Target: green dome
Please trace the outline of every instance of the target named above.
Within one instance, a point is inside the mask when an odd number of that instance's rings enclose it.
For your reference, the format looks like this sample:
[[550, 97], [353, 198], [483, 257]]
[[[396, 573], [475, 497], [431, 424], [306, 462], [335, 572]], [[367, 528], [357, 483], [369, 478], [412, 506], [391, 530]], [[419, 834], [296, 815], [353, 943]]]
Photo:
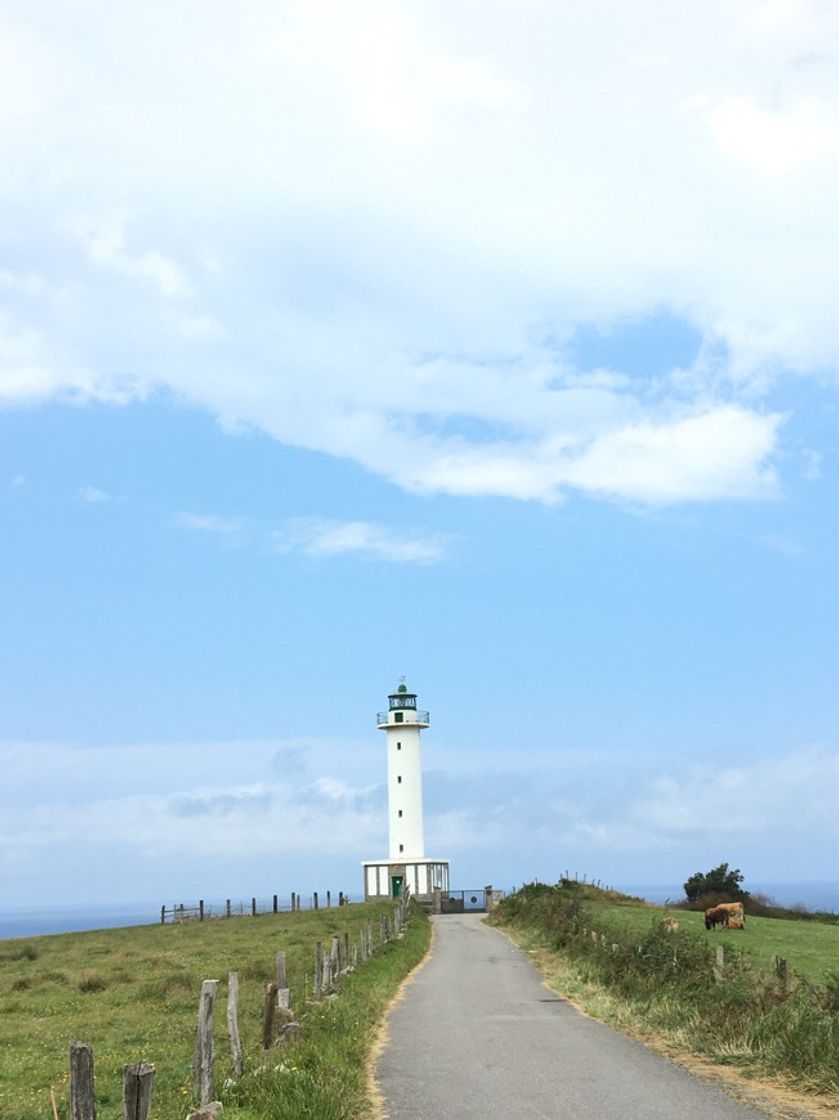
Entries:
[[408, 689], [404, 681], [399, 684], [397, 691], [399, 693], [407, 693]]

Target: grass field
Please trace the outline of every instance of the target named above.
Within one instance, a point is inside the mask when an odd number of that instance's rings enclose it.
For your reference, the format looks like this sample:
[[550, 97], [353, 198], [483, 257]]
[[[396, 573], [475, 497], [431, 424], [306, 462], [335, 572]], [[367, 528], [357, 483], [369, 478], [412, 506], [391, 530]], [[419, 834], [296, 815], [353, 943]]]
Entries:
[[[201, 980], [211, 978], [221, 980], [216, 1008], [217, 1086], [228, 1118], [310, 1117], [325, 1120], [366, 1115], [366, 1056], [383, 1010], [402, 978], [424, 954], [430, 934], [424, 914], [413, 914], [406, 936], [379, 951], [372, 961], [341, 981], [341, 997], [311, 1007], [301, 1041], [272, 1052], [270, 1062], [262, 1056], [260, 1032], [265, 983], [274, 979], [276, 953], [284, 950], [294, 1009], [300, 1008], [311, 992], [315, 942], [348, 931], [354, 944], [372, 916], [378, 941], [378, 914], [392, 909], [358, 905], [333, 910], [60, 935], [0, 942], [0, 1117], [4, 1120], [44, 1120], [50, 1116], [49, 1089], [56, 1089], [62, 1118], [67, 1116], [67, 1059], [71, 1040], [89, 1042], [94, 1052], [98, 1114], [101, 1120], [120, 1117], [122, 1065], [142, 1059], [155, 1063], [156, 1075], [152, 1120], [182, 1118], [193, 1101], [192, 1054]], [[240, 974], [240, 1031], [249, 1072], [238, 1086], [224, 1083], [233, 1072], [225, 1025], [227, 975], [234, 970]]]
[[[677, 918], [680, 928], [698, 931], [715, 944], [732, 945], [747, 951], [770, 967], [776, 955], [787, 959], [789, 968], [819, 984], [829, 971], [839, 969], [839, 925], [746, 916], [746, 929], [705, 931], [702, 912], [670, 911], [665, 912]], [[650, 905], [591, 900], [590, 907], [593, 915], [601, 916], [609, 925], [620, 926], [639, 932], [647, 931], [651, 922], [665, 917], [664, 909]]]

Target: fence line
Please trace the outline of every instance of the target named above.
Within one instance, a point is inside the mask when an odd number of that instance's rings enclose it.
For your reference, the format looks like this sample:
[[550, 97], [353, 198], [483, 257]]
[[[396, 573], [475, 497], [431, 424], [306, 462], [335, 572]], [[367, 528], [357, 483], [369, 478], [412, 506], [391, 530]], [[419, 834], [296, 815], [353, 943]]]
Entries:
[[[374, 958], [373, 921], [369, 919], [358, 933], [359, 945], [352, 944], [348, 931], [332, 936], [329, 952], [324, 953], [322, 940], [315, 941], [313, 998], [315, 1002], [335, 993], [341, 977]], [[193, 1076], [200, 1110], [191, 1114], [188, 1120], [204, 1120], [213, 1110], [215, 1074], [214, 1010], [220, 981], [208, 979], [201, 984], [195, 1040]], [[285, 952], [278, 952], [275, 958], [276, 980], [265, 984], [262, 1018], [262, 1047], [264, 1051], [295, 1037], [301, 1030], [292, 1008], [292, 994], [288, 986]], [[70, 1120], [96, 1120], [92, 1047], [75, 1041], [70, 1048]], [[148, 1120], [155, 1075], [155, 1065], [142, 1061], [123, 1066], [123, 1120]], [[228, 976], [226, 1021], [232, 1056], [234, 1078], [241, 1078], [245, 1069], [238, 1024], [239, 974], [232, 970]], [[393, 939], [403, 936], [408, 921], [409, 893], [407, 889], [390, 914], [380, 914], [381, 950]], [[307, 1003], [309, 973], [306, 969], [303, 1003]], [[210, 916], [202, 904], [192, 909], [206, 917]], [[345, 895], [338, 895], [343, 906]]]
[[[268, 914], [288, 913], [306, 910], [332, 909], [332, 891], [326, 891], [326, 905], [322, 905], [322, 896], [316, 891], [306, 898], [297, 892], [292, 892], [287, 900], [275, 893], [269, 902], [252, 896], [248, 901], [228, 899], [223, 903], [208, 903], [202, 899], [196, 904], [177, 903], [170, 906], [162, 904], [160, 908], [160, 924], [176, 923], [209, 919], [222, 919], [248, 915], [253, 917]], [[336, 898], [338, 907], [350, 904], [350, 896], [341, 891]]]
[[[782, 996], [788, 995], [791, 987], [790, 972], [787, 960], [777, 955], [773, 959], [773, 972], [779, 991]], [[715, 981], [722, 984], [725, 980], [725, 946], [717, 942], [712, 967], [712, 974]], [[591, 941], [595, 948], [599, 945], [604, 948], [607, 943], [606, 934], [587, 927], [582, 927], [583, 938], [590, 936]], [[668, 934], [675, 934], [678, 930], [678, 924], [671, 918], [664, 918], [661, 923], [664, 932]], [[617, 953], [621, 947], [618, 943], [611, 942], [611, 953]], [[674, 949], [673, 967], [675, 968], [677, 960], [676, 950]], [[639, 943], [636, 947], [638, 952], [642, 952], [643, 946]]]

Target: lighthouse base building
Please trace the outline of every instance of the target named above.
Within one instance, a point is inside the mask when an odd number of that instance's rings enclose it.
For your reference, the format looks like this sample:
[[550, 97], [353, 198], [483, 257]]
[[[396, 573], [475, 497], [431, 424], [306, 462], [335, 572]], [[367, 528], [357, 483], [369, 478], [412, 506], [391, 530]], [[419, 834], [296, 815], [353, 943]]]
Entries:
[[449, 890], [449, 861], [425, 859], [401, 863], [386, 861], [364, 861], [365, 901], [372, 901], [386, 897], [391, 898], [401, 898], [405, 885], [409, 888], [411, 895], [421, 902], [432, 902], [434, 888], [440, 888], [445, 895]]
[[363, 863], [365, 900], [400, 897], [406, 887], [418, 901], [431, 904], [436, 888], [446, 894], [449, 890], [449, 864], [448, 860], [425, 858], [424, 841], [420, 731], [429, 726], [428, 711], [417, 710], [417, 695], [409, 692], [403, 680], [394, 693], [390, 694], [388, 711], [377, 714], [377, 728], [386, 731], [388, 787], [389, 852], [388, 859], [368, 860]]

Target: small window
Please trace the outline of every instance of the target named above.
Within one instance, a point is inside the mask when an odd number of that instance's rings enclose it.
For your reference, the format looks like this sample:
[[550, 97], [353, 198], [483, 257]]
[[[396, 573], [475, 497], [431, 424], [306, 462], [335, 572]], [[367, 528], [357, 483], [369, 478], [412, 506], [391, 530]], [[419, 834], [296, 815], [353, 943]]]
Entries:
[[394, 713], [394, 722], [399, 723], [403, 723], [403, 712], [398, 711]]
[[399, 846], [399, 850], [401, 854], [404, 850], [404, 844], [400, 844]]
[[402, 745], [401, 742], [397, 741], [396, 747], [397, 745], [397, 750], [401, 750]]
[[398, 813], [398, 817], [401, 818], [402, 818], [403, 814], [403, 810], [399, 808]]
[[400, 784], [402, 783], [402, 776], [400, 775], [398, 776], [397, 777], [397, 783]]

